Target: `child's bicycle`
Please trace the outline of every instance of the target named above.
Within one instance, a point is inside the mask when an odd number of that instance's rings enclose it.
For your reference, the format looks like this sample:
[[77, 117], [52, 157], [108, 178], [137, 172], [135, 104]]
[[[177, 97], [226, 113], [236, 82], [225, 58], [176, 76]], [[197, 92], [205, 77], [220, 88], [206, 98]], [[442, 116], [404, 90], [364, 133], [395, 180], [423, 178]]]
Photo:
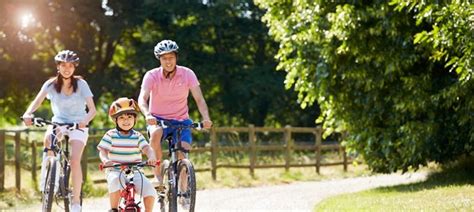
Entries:
[[[69, 138], [68, 134], [70, 130], [79, 129], [77, 123], [57, 123], [39, 118], [33, 118], [33, 124], [38, 127], [42, 127], [46, 125], [53, 125], [53, 131], [50, 148], [46, 149], [53, 152], [55, 156], [49, 156], [44, 160], [48, 160], [46, 165], [47, 167], [46, 177], [42, 194], [42, 211], [50, 212], [52, 209], [53, 198], [58, 206], [66, 212], [70, 212], [70, 205], [72, 198], [72, 192], [69, 186], [70, 177], [71, 171], [69, 153]], [[64, 201], [64, 209], [60, 205], [60, 201]], [[82, 206], [82, 187], [81, 190], [81, 196], [80, 198]], [[56, 130], [59, 131], [60, 136], [57, 135]]]
[[[181, 142], [174, 142], [174, 138], [172, 134], [167, 136], [163, 136], [162, 141], [167, 140], [169, 152], [169, 160], [167, 159], [162, 162], [160, 173], [163, 179], [163, 185], [158, 187], [157, 190], [159, 196], [158, 200], [160, 204], [160, 211], [164, 212], [165, 211], [174, 212], [178, 211], [178, 201], [180, 202], [182, 211], [194, 211], [195, 207], [196, 193], [196, 179], [193, 165], [188, 157], [189, 151], [184, 149], [181, 145]], [[195, 129], [199, 130], [202, 129], [202, 123], [192, 123], [191, 125], [173, 124], [170, 122], [162, 120], [158, 120], [158, 125], [164, 128], [176, 128], [176, 138], [181, 138], [181, 132], [185, 129]], [[180, 160], [177, 156], [178, 151], [184, 153], [185, 158]], [[170, 145], [174, 143], [176, 145]]]
[[[148, 165], [146, 161], [138, 163], [123, 163], [106, 166], [102, 164], [99, 165], [99, 169], [101, 170], [104, 168], [120, 168], [120, 172], [119, 179], [121, 179], [123, 174], [125, 177], [125, 185], [121, 184], [121, 187], [124, 188], [120, 193], [120, 198], [121, 198], [119, 207], [118, 211], [122, 212], [133, 211], [140, 212], [141, 210], [140, 201], [138, 202], [135, 201], [135, 196], [136, 192], [135, 183], [133, 180], [135, 172], [139, 172], [140, 176], [144, 177], [144, 174], [141, 168], [146, 167], [144, 166], [151, 167], [156, 167], [153, 165]], [[120, 180], [118, 181], [121, 183], [123, 182]], [[143, 187], [142, 190], [143, 193]]]

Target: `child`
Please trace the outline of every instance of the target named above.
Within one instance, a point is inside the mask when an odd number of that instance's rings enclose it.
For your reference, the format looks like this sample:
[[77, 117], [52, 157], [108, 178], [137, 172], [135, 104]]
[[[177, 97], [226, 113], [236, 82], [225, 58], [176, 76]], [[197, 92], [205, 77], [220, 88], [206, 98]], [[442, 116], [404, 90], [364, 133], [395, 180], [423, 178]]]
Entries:
[[[140, 112], [139, 108], [135, 100], [122, 97], [112, 103], [109, 110], [109, 115], [116, 124], [116, 128], [108, 131], [103, 137], [97, 147], [100, 152], [99, 156], [104, 166], [121, 163], [142, 162], [142, 151], [148, 158], [148, 164], [155, 165], [156, 158], [153, 150], [141, 133], [133, 130], [137, 120], [137, 116]], [[111, 211], [117, 211], [119, 204], [120, 196], [120, 192], [123, 188], [125, 181], [123, 174], [119, 182], [120, 171], [110, 168], [106, 172], [111, 207]], [[144, 175], [137, 172], [134, 177], [134, 182], [141, 182], [135, 184], [138, 194], [142, 194], [144, 199], [145, 211], [152, 211], [157, 194], [156, 191], [150, 182]], [[143, 184], [141, 183], [143, 178]]]

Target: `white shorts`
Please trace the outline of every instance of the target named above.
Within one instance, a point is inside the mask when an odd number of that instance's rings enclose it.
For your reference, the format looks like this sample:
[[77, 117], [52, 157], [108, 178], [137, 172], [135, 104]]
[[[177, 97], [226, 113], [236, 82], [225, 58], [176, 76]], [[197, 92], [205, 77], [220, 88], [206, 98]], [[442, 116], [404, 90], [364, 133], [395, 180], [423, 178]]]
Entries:
[[[153, 196], [156, 200], [157, 196], [157, 193], [155, 189], [151, 183], [146, 177], [146, 176], [141, 173], [137, 171], [135, 171], [133, 181], [137, 190], [138, 191], [135, 192], [143, 197]], [[120, 172], [121, 171], [108, 169], [106, 173], [106, 177], [108, 185], [108, 189], [109, 193], [111, 193], [124, 189], [125, 183], [125, 174], [120, 174]], [[121, 179], [119, 180], [119, 175]], [[143, 189], [143, 194], [142, 191], [142, 187]]]
[[[80, 141], [85, 145], [87, 144], [88, 136], [88, 128], [82, 128], [78, 129], [68, 130], [66, 132], [69, 137], [69, 139], [70, 141], [75, 140]], [[46, 133], [49, 137], [52, 134], [53, 126], [48, 126]]]

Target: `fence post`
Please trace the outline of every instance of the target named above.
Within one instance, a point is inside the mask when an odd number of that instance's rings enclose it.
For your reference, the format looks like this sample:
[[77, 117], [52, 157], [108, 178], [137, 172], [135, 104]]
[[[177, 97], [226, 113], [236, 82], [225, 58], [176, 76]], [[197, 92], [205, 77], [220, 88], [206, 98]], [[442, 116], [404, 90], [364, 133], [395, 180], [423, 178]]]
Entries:
[[33, 139], [31, 143], [32, 151], [32, 178], [34, 183], [36, 184], [37, 182], [37, 146], [36, 139]]
[[85, 182], [87, 178], [87, 172], [88, 162], [87, 158], [88, 160], [87, 151], [87, 146], [85, 146], [81, 157], [81, 166], [82, 172], [83, 182]]
[[342, 147], [343, 159], [343, 166], [344, 172], [347, 172], [348, 166], [348, 162], [347, 158], [346, 149], [345, 147]]
[[346, 133], [345, 131], [342, 135], [340, 144], [338, 144], [342, 147], [343, 159], [343, 168], [345, 172], [347, 172], [348, 166], [348, 161], [347, 154], [345, 146], [342, 146], [341, 144], [343, 140], [345, 140], [348, 135], [347, 131]]
[[210, 136], [211, 142], [211, 167], [212, 177], [214, 181], [216, 180], [217, 176], [216, 177], [217, 167], [217, 134], [216, 130], [211, 128], [211, 138]]
[[20, 146], [21, 148], [20, 139], [20, 135], [21, 135], [19, 131], [15, 132], [15, 181], [17, 192], [20, 192], [21, 190], [21, 165], [20, 167], [21, 161], [21, 155]]
[[284, 138], [286, 146], [286, 150], [285, 165], [285, 171], [289, 171], [290, 167], [291, 158], [292, 154], [293, 144], [291, 137], [291, 127], [290, 125], [286, 125], [284, 131]]
[[0, 130], [0, 192], [3, 192], [5, 188], [4, 181], [5, 183], [5, 147], [6, 149], [5, 142], [5, 132], [4, 130]]
[[253, 124], [250, 124], [249, 127], [249, 134], [250, 152], [250, 174], [253, 178], [255, 176], [254, 171], [256, 163], [256, 141], [255, 128]]
[[321, 128], [317, 127], [315, 131], [316, 141], [316, 171], [319, 175], [320, 174], [321, 158], [321, 154], [322, 136], [322, 132]]

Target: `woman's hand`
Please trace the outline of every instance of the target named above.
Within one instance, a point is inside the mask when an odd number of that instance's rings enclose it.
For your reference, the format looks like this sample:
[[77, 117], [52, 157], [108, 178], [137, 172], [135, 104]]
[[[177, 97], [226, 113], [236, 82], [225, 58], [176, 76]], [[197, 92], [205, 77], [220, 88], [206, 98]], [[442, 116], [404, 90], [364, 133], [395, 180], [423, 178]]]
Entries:
[[87, 122], [83, 121], [82, 121], [78, 123], [78, 127], [81, 128], [86, 128], [88, 124]]
[[31, 126], [33, 124], [32, 120], [34, 116], [32, 115], [34, 114], [26, 113], [22, 116], [23, 123], [27, 126]]

